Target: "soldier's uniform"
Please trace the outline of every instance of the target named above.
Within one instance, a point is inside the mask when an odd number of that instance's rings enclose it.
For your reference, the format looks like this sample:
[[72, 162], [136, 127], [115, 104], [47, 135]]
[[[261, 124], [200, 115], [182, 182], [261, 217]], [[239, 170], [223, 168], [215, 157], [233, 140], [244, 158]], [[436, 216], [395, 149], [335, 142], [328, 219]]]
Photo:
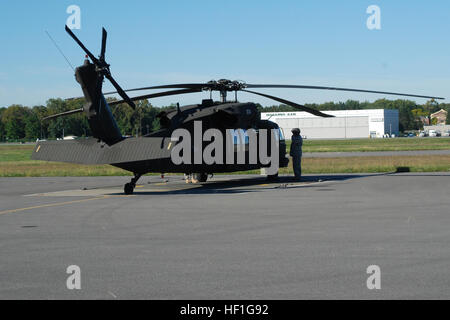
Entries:
[[291, 141], [290, 156], [292, 157], [294, 173], [295, 174], [295, 178], [300, 179], [301, 179], [301, 165], [302, 151], [303, 139], [300, 134], [300, 130], [296, 128], [292, 130], [293, 135], [292, 136]]

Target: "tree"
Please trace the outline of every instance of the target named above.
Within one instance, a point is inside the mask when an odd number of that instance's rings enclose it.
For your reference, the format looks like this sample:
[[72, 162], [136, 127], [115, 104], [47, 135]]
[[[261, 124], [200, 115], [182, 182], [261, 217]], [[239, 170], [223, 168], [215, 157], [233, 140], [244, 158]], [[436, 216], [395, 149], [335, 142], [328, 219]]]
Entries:
[[[47, 130], [49, 137], [56, 138], [70, 135], [81, 136], [87, 136], [91, 134], [87, 119], [84, 113], [78, 113], [78, 114], [62, 117], [43, 122], [47, 125]], [[51, 99], [47, 101], [47, 114], [49, 115], [82, 108], [85, 99], [66, 100], [58, 99]]]
[[26, 115], [24, 119], [25, 129], [25, 138], [29, 140], [34, 140], [40, 137], [40, 121], [36, 113], [35, 113], [31, 111]]
[[134, 111], [131, 107], [126, 104], [121, 104], [114, 106], [112, 110], [112, 113], [115, 118], [122, 135], [133, 135], [134, 125], [133, 117]]
[[[149, 104], [148, 100], [147, 99], [144, 107], [143, 105], [142, 124], [143, 131], [148, 125], [148, 127], [151, 131], [155, 131], [160, 129], [160, 125], [159, 120], [156, 116], [161, 110], [158, 108], [153, 107], [150, 102]], [[147, 133], [146, 130], [145, 133]]]
[[[66, 131], [67, 117], [58, 117], [60, 118], [53, 119], [48, 121], [48, 133], [49, 137], [54, 138], [58, 138], [63, 137], [63, 130], [65, 135], [69, 134], [68, 130]], [[68, 110], [67, 102], [61, 99], [49, 99], [47, 102], [47, 111], [48, 115], [56, 114], [61, 113]]]
[[32, 109], [33, 112], [39, 120], [40, 127], [39, 130], [39, 138], [46, 138], [48, 135], [48, 131], [49, 121], [43, 121], [42, 119], [47, 116], [48, 116], [48, 111], [46, 107], [47, 106], [34, 106]]
[[152, 122], [151, 128], [152, 126], [152, 131], [155, 131], [160, 130], [161, 126], [160, 121], [159, 123], [159, 119], [155, 118]]
[[345, 103], [345, 109], [348, 110], [356, 110], [361, 109], [361, 107], [359, 101], [351, 100], [347, 100]]
[[1, 120], [4, 126], [5, 134], [8, 139], [25, 139], [25, 119], [31, 112], [30, 108], [19, 105], [10, 105], [7, 109], [3, 111]]
[[415, 116], [413, 113], [413, 110], [418, 108], [417, 104], [413, 101], [407, 100], [402, 100], [398, 99], [396, 100], [378, 99], [374, 103], [369, 105], [372, 109], [395, 109], [399, 111], [399, 130], [403, 132], [407, 130], [418, 130], [420, 125]]
[[3, 112], [7, 109], [5, 108], [0, 108], [0, 141], [4, 141], [5, 139], [5, 135], [6, 133], [4, 124], [2, 120], [2, 116]]
[[439, 103], [437, 103], [434, 99], [430, 99], [432, 100], [427, 101], [425, 105], [423, 107], [424, 110], [426, 111], [428, 119], [430, 124], [432, 124], [431, 114], [439, 110]]
[[427, 113], [421, 108], [417, 108], [412, 110], [412, 113], [416, 118], [425, 117], [427, 116]]
[[[19, 105], [13, 105], [7, 108], [0, 108], [0, 140], [9, 139], [34, 139], [38, 137], [62, 137], [63, 131], [65, 135], [90, 136], [91, 132], [87, 118], [84, 113], [80, 113], [47, 121], [41, 121], [45, 116], [81, 108], [86, 101], [82, 98], [73, 100], [52, 99], [48, 100], [46, 106], [37, 106], [30, 108]], [[442, 108], [448, 111], [446, 122], [450, 125], [450, 104], [438, 104], [432, 100], [423, 105], [417, 105], [414, 101], [404, 100], [394, 100], [380, 99], [373, 102], [349, 100], [345, 102], [328, 102], [320, 104], [305, 104], [309, 107], [319, 110], [346, 110], [369, 109], [395, 109], [399, 111], [399, 123], [401, 131], [419, 129], [421, 125], [420, 117], [428, 117], [434, 112]], [[143, 134], [160, 129], [160, 122], [156, 115], [162, 111], [176, 110], [176, 105], [155, 107], [147, 100], [136, 101], [136, 107], [135, 111], [126, 104], [120, 104], [112, 107], [112, 113], [123, 135], [136, 135], [136, 128], [139, 133]], [[294, 112], [298, 110], [290, 106], [282, 104], [263, 107], [257, 103], [258, 112]], [[107, 101], [115, 101], [115, 98], [107, 98]]]
[[150, 131], [155, 131], [160, 128], [159, 121], [155, 116], [164, 109], [176, 107], [174, 106], [159, 108], [154, 108], [148, 100], [138, 100], [140, 101], [135, 101], [136, 109], [134, 110], [130, 108], [127, 104], [121, 104], [114, 106], [112, 112], [123, 135], [132, 135], [136, 134], [136, 128], [139, 134], [147, 134], [147, 125]]
[[450, 123], [450, 104], [447, 104], [443, 103], [439, 105], [439, 108], [441, 108], [447, 111], [446, 124], [449, 125]]
[[[65, 135], [85, 136], [89, 136], [91, 134], [90, 129], [87, 118], [85, 113], [79, 113], [66, 117], [65, 130]], [[79, 99], [77, 99], [66, 101], [66, 106], [67, 110], [81, 109], [85, 103], [84, 97]]]

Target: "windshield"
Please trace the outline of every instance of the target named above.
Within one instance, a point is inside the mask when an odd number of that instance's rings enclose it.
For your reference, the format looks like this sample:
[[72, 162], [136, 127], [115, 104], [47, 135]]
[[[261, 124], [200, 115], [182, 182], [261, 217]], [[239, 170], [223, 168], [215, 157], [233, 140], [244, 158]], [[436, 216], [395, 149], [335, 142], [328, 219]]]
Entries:
[[285, 140], [284, 132], [282, 128], [279, 128], [279, 140]]

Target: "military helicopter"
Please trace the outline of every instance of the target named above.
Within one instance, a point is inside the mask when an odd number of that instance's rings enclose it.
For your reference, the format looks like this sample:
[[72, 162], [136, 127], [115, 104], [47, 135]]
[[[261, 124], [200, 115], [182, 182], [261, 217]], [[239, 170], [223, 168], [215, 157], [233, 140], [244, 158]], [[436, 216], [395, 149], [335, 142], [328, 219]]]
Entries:
[[[247, 89], [280, 88], [330, 90], [370, 93], [434, 99], [444, 99], [439, 97], [345, 88], [302, 85], [264, 84], [249, 84], [240, 81], [222, 80], [199, 83], [174, 84], [153, 86], [123, 90], [111, 75], [110, 66], [105, 59], [107, 32], [103, 27], [102, 34], [101, 51], [98, 58], [93, 55], [66, 25], [66, 31], [87, 55], [84, 64], [75, 69], [75, 76], [82, 89], [86, 104], [81, 108], [49, 116], [45, 120], [85, 112], [93, 137], [73, 140], [53, 141], [38, 141], [31, 159], [86, 164], [109, 164], [131, 172], [134, 176], [124, 187], [124, 194], [132, 194], [139, 178], [146, 173], [177, 173], [194, 174], [198, 182], [206, 182], [208, 174], [249, 170], [264, 168], [269, 165], [259, 160], [254, 164], [247, 161], [239, 163], [220, 161], [213, 163], [195, 162], [176, 164], [171, 157], [171, 151], [178, 144], [170, 139], [175, 130], [182, 128], [195, 133], [195, 124], [200, 121], [203, 129], [213, 128], [226, 134], [230, 130], [254, 130], [259, 141], [266, 139], [269, 146], [277, 143], [277, 161], [280, 167], [286, 167], [289, 161], [286, 155], [286, 146], [283, 133], [276, 123], [266, 120], [261, 120], [256, 104], [251, 102], [243, 103], [237, 101], [237, 92], [245, 92], [271, 99], [320, 117], [333, 117], [320, 111], [281, 98]], [[202, 92], [220, 91], [221, 101], [206, 98], [199, 104], [183, 106], [160, 112], [158, 116], [162, 129], [140, 137], [124, 137], [119, 129], [110, 107], [124, 102], [135, 110], [134, 101], [174, 95]], [[170, 88], [171, 90], [137, 96], [130, 98], [127, 92]], [[102, 93], [103, 78], [108, 79], [117, 91]], [[278, 131], [275, 140], [258, 134], [262, 129]], [[192, 157], [205, 150], [206, 144], [202, 143], [196, 146], [192, 143]], [[107, 103], [104, 95], [119, 94], [122, 100]], [[232, 148], [233, 158], [237, 157], [239, 146], [234, 139]], [[249, 158], [248, 143], [244, 141], [245, 159]], [[227, 101], [228, 92], [235, 92], [235, 100]], [[278, 175], [274, 173], [268, 178], [274, 178]]]

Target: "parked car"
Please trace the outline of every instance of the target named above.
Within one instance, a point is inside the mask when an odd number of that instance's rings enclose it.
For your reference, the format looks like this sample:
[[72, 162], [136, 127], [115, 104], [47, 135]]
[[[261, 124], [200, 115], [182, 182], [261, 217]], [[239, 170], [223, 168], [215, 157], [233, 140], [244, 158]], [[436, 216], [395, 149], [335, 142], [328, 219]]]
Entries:
[[437, 131], [435, 130], [429, 130], [428, 132], [428, 136], [431, 137], [437, 137], [438, 135], [437, 136]]
[[419, 134], [419, 137], [427, 137], [428, 136], [427, 132], [423, 131], [422, 130]]

